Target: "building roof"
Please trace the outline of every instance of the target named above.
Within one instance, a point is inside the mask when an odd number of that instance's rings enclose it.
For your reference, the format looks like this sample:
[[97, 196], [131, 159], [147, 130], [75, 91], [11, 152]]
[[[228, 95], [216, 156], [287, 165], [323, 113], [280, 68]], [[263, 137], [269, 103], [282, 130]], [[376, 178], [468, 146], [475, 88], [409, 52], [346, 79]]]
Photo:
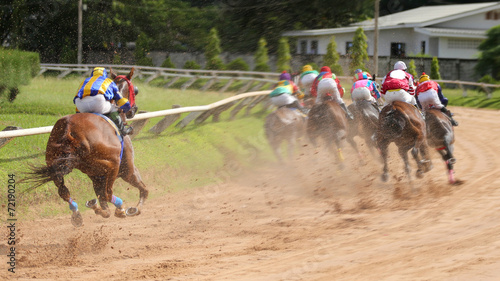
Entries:
[[[401, 12], [379, 17], [378, 24], [379, 29], [389, 29], [405, 27], [421, 27], [421, 28], [443, 22], [461, 18], [496, 9], [500, 9], [500, 2], [489, 2], [487, 3], [459, 4], [453, 5], [424, 6]], [[347, 27], [323, 29], [288, 31], [283, 33], [283, 36], [315, 36], [354, 32], [358, 27], [362, 27], [365, 31], [374, 29], [374, 19], [370, 19], [362, 22], [352, 24]], [[484, 36], [484, 31], [481, 30], [480, 36]], [[449, 32], [454, 32], [450, 28]]]

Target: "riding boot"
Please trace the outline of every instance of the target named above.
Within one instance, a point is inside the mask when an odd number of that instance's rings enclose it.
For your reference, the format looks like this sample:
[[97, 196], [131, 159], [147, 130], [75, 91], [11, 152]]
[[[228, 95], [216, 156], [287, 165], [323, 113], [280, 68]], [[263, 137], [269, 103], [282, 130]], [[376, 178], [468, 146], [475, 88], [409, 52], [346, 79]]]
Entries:
[[376, 102], [372, 102], [372, 106], [376, 109], [378, 113], [380, 113], [380, 109], [377, 104]]
[[117, 125], [117, 126], [122, 136], [128, 135], [133, 133], [133, 128], [129, 126], [125, 126], [122, 119], [119, 114], [118, 112], [112, 112], [106, 115]]
[[290, 104], [290, 107], [296, 108], [301, 111], [304, 115], [307, 115], [308, 114], [308, 110], [302, 106], [298, 100], [295, 100], [294, 102]]
[[453, 127], [454, 126], [458, 126], [458, 122], [457, 121], [453, 119], [452, 114], [446, 107], [444, 107], [440, 109], [441, 111], [442, 112], [449, 117], [450, 121]]
[[425, 113], [420, 109], [418, 105], [414, 104], [416, 105], [414, 105], [415, 107], [421, 115], [424, 121], [425, 119]]
[[344, 104], [346, 103], [340, 103], [341, 108], [345, 111], [346, 114], [349, 119], [353, 120], [354, 118], [353, 114], [348, 110], [346, 105]]

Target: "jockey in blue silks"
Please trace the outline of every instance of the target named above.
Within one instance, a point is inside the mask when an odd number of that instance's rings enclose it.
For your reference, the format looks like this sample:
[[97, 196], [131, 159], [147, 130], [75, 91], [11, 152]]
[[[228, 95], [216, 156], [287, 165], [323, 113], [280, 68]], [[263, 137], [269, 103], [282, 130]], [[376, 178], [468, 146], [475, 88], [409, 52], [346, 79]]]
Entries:
[[[131, 106], [127, 98], [122, 97], [116, 84], [112, 79], [107, 78], [107, 73], [105, 68], [101, 67], [96, 67], [92, 72], [91, 76], [83, 81], [80, 85], [77, 93], [73, 100], [78, 112], [99, 113], [107, 116], [116, 124], [123, 135], [131, 134], [132, 128], [124, 125], [122, 118], [118, 112], [118, 108], [124, 113], [130, 110]], [[112, 105], [111, 101], [114, 101], [116, 105]]]

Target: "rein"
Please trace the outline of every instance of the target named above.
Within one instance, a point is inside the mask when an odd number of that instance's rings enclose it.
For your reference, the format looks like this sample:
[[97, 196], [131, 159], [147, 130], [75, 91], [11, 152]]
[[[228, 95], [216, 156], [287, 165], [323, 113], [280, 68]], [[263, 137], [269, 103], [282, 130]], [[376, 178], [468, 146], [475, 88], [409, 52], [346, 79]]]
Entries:
[[120, 78], [126, 81], [129, 89], [129, 95], [128, 99], [130, 102], [131, 107], [133, 107], [135, 104], [135, 96], [134, 87], [131, 81], [124, 75], [120, 75], [115, 77], [118, 78]]

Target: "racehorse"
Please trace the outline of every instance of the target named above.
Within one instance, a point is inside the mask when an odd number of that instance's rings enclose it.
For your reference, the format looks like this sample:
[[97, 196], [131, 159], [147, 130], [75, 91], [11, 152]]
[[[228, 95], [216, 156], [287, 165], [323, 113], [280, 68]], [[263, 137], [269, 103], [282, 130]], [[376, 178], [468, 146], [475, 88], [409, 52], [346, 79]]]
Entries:
[[453, 155], [454, 148], [453, 144], [455, 140], [454, 137], [454, 130], [449, 118], [441, 111], [439, 109], [431, 108], [426, 111], [425, 118], [427, 133], [427, 141], [429, 146], [436, 149], [442, 157], [446, 164], [448, 171], [448, 179], [451, 184], [456, 182], [454, 175], [453, 165], [457, 162]]
[[370, 149], [370, 151], [374, 156], [379, 154], [375, 152], [377, 147], [375, 140], [376, 132], [378, 127], [379, 111], [374, 107], [370, 101], [364, 100], [359, 100], [349, 104], [348, 109], [354, 114], [354, 120], [350, 120], [349, 132], [352, 136], [350, 137], [360, 136], [365, 142]]
[[269, 114], [266, 118], [264, 127], [266, 136], [270, 145], [279, 161], [283, 163], [283, 158], [280, 149], [282, 143], [286, 141], [288, 146], [288, 157], [292, 158], [296, 145], [297, 139], [304, 134], [305, 126], [305, 118], [299, 111], [299, 110], [286, 107], [281, 107]]
[[391, 142], [394, 142], [398, 148], [399, 153], [404, 161], [405, 170], [411, 183], [410, 166], [408, 159], [408, 152], [410, 149], [413, 157], [417, 163], [418, 167], [416, 175], [419, 178], [423, 177], [423, 173], [427, 172], [432, 168], [432, 164], [428, 156], [428, 149], [426, 141], [426, 125], [421, 115], [413, 105], [400, 101], [396, 101], [387, 105], [381, 110], [376, 137], [376, 142], [381, 152], [384, 165], [383, 169], [382, 180], [387, 182], [388, 178], [388, 166], [387, 162], [388, 152], [388, 147]]
[[351, 144], [359, 156], [359, 152], [351, 134], [348, 133], [348, 123], [345, 111], [340, 106], [337, 102], [329, 99], [329, 97], [325, 97], [325, 99], [322, 103], [316, 104], [312, 107], [308, 114], [308, 118], [306, 126], [306, 131], [309, 138], [313, 145], [317, 147], [317, 139], [321, 137], [324, 141], [330, 151], [333, 152], [332, 141], [337, 146], [337, 152], [335, 155], [340, 168], [343, 168], [344, 157], [342, 151], [344, 139]]
[[[64, 182], [64, 176], [70, 173], [73, 169], [77, 169], [86, 174], [91, 179], [97, 199], [93, 199], [87, 202], [86, 206], [94, 209], [95, 213], [105, 218], [110, 217], [110, 211], [106, 202], [112, 202], [116, 207], [115, 216], [122, 217], [138, 215], [143, 204], [148, 195], [148, 190], [142, 181], [138, 170], [134, 164], [134, 152], [130, 136], [123, 137], [123, 147], [117, 135], [116, 129], [106, 120], [101, 116], [91, 113], [78, 113], [62, 117], [56, 122], [50, 134], [46, 149], [46, 165], [38, 167], [32, 167], [31, 175], [25, 180], [36, 184], [31, 189], [51, 181], [57, 186], [59, 195], [64, 201], [68, 202], [72, 211], [72, 223], [76, 226], [82, 226], [83, 220], [77, 205], [70, 197], [70, 193]], [[121, 178], [140, 190], [140, 199], [137, 207], [132, 207], [125, 210], [122, 206], [123, 200], [113, 194], [113, 184], [117, 178]], [[138, 91], [133, 85], [131, 81], [134, 71], [134, 67], [126, 76], [122, 75], [118, 76], [111, 69], [111, 77], [115, 81], [122, 96], [130, 101], [132, 109], [128, 111], [127, 117], [132, 118], [138, 110], [135, 101], [135, 95]], [[100, 207], [96, 206], [98, 200]]]

